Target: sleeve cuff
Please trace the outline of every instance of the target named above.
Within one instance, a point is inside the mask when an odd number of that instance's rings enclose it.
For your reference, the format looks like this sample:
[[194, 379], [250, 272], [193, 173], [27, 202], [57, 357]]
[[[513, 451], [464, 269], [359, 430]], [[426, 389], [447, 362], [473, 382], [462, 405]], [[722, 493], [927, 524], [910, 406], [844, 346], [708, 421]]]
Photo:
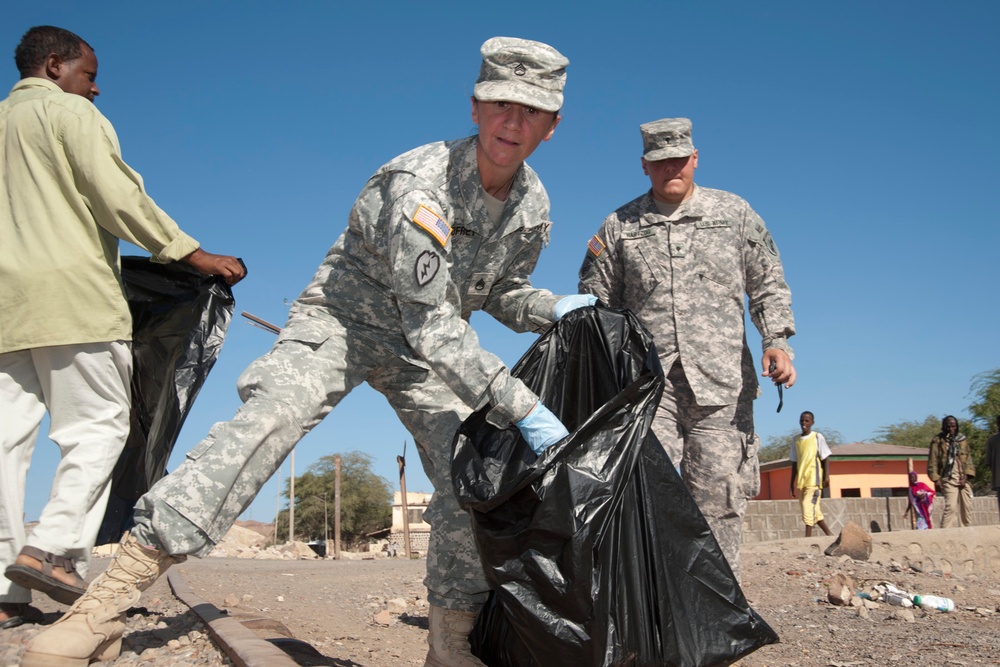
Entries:
[[[486, 415], [487, 422], [500, 429], [505, 429], [524, 418], [540, 399], [519, 380], [510, 376], [505, 373], [495, 379], [491, 385], [489, 393], [494, 397], [492, 401], [494, 406]], [[504, 387], [499, 387], [500, 383], [506, 383]]]
[[159, 263], [167, 263], [181, 260], [189, 255], [199, 248], [200, 244], [193, 238], [181, 231], [178, 236], [162, 249], [153, 259]]

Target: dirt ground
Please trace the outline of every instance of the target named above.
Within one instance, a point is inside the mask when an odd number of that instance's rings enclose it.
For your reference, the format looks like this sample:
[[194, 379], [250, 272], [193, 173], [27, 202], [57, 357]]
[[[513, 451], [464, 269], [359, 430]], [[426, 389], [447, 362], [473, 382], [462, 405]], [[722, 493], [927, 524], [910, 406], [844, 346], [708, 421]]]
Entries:
[[[937, 571], [918, 572], [893, 562], [858, 561], [824, 556], [817, 548], [792, 541], [746, 545], [743, 551], [744, 591], [751, 604], [776, 631], [782, 642], [758, 650], [738, 663], [744, 667], [886, 665], [901, 664], [938, 665], [1000, 665], [1000, 576], [959, 575]], [[422, 665], [426, 649], [426, 598], [421, 582], [425, 562], [391, 558], [371, 561], [246, 561], [212, 558], [185, 563], [178, 568], [195, 593], [238, 617], [264, 617], [283, 624], [296, 638], [306, 641], [327, 657], [327, 665]], [[836, 606], [828, 602], [827, 588], [837, 573], [850, 576], [857, 591], [887, 581], [905, 591], [951, 597], [957, 605], [953, 613], [900, 608], [880, 603], [868, 607]]]
[[[1000, 576], [916, 571], [893, 562], [859, 561], [824, 556], [817, 546], [793, 540], [745, 545], [743, 550], [744, 590], [752, 605], [780, 636], [781, 643], [764, 647], [739, 662], [742, 667], [892, 665], [951, 666], [1000, 664]], [[284, 561], [208, 558], [175, 566], [195, 594], [243, 621], [265, 638], [291, 636], [314, 647], [321, 654], [298, 664], [343, 667], [382, 667], [423, 664], [426, 649], [427, 605], [422, 582], [425, 560], [385, 559], [353, 561], [311, 560]], [[850, 576], [857, 591], [885, 581], [910, 592], [948, 596], [957, 603], [954, 613], [899, 608], [879, 603], [868, 607], [836, 606], [826, 601], [829, 584], [837, 574]], [[180, 653], [185, 647], [172, 648], [165, 645], [108, 664], [160, 666], [186, 664], [222, 665], [228, 663], [209, 656], [194, 662]], [[154, 609], [172, 606], [164, 579], [144, 595], [141, 605]], [[0, 632], [0, 640], [25, 642], [31, 631], [18, 635], [19, 630]], [[158, 632], [173, 632], [169, 629], [135, 635], [155, 645]], [[54, 604], [38, 604], [52, 613], [62, 608]], [[98, 561], [93, 569], [100, 572], [105, 563]], [[179, 612], [164, 612], [168, 621]], [[8, 656], [19, 650], [13, 645]]]

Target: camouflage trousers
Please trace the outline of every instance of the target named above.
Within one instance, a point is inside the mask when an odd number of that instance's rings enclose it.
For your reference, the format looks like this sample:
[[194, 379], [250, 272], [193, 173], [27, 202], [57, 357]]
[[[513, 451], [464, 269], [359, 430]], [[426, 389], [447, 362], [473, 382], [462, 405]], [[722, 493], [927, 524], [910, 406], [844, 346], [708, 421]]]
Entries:
[[458, 505], [451, 482], [450, 465], [454, 433], [470, 411], [432, 371], [409, 362], [337, 320], [293, 316], [270, 351], [248, 366], [237, 383], [244, 404], [231, 421], [214, 424], [207, 437], [188, 453], [183, 464], [152, 487], [137, 503], [135, 534], [141, 543], [160, 548], [171, 554], [205, 555], [219, 542], [298, 441], [327, 415], [353, 388], [365, 382], [385, 396], [417, 444], [424, 470], [436, 489], [424, 518], [432, 525], [425, 582], [430, 604], [453, 609], [477, 609], [489, 593], [467, 515]]
[[741, 394], [736, 404], [717, 406], [698, 406], [681, 364], [677, 361], [667, 374], [665, 387], [653, 421], [652, 430], [675, 466], [679, 467], [683, 479], [710, 526], [737, 579], [740, 575], [740, 551], [743, 523], [748, 501], [759, 493], [760, 483], [758, 457], [759, 442], [753, 431], [752, 393], [748, 392]]

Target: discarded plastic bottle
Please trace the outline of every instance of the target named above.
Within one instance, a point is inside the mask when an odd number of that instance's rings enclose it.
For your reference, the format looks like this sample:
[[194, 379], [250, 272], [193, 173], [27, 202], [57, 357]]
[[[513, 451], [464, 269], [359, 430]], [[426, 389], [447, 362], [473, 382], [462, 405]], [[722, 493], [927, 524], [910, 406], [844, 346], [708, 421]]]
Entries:
[[934, 609], [945, 612], [952, 612], [955, 608], [954, 602], [950, 598], [931, 595], [914, 595], [912, 600], [914, 605], [927, 609]]
[[882, 601], [892, 605], [907, 608], [914, 606], [914, 602], [910, 600], [907, 596], [892, 592], [886, 592], [881, 597]]

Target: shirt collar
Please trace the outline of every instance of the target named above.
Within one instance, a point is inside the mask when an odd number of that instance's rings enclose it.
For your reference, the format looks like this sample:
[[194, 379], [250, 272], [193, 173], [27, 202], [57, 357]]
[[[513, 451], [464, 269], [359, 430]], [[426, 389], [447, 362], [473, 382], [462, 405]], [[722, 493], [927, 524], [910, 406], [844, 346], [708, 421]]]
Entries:
[[59, 92], [63, 92], [61, 88], [53, 81], [39, 77], [27, 77], [18, 81], [11, 90], [11, 93], [17, 91], [35, 87], [47, 88], [53, 91]]

